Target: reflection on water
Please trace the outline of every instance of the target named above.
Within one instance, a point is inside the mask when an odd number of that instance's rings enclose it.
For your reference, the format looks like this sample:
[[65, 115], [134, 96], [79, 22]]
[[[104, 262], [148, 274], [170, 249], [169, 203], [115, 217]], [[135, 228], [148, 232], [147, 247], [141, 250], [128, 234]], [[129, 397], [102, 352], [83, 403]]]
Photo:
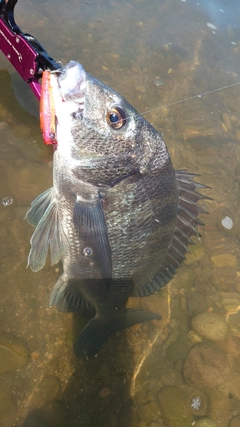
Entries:
[[[201, 174], [201, 181], [212, 188], [205, 192], [214, 200], [203, 202], [210, 215], [203, 217], [206, 225], [186, 261], [170, 284], [158, 294], [140, 301], [133, 299], [128, 304], [134, 307], [139, 305], [152, 311], [159, 307], [164, 320], [150, 324], [139, 325], [111, 337], [98, 356], [90, 361], [76, 360], [72, 351], [73, 338], [86, 321], [48, 308], [49, 293], [59, 274], [60, 267], [48, 267], [36, 274], [25, 268], [32, 229], [23, 219], [32, 200], [51, 185], [51, 151], [43, 145], [38, 126], [37, 105], [31, 93], [4, 58], [0, 55], [0, 132], [1, 138], [0, 199], [13, 202], [0, 205], [1, 268], [0, 337], [0, 425], [4, 427], [98, 426], [164, 426], [169, 427], [202, 426], [235, 427], [240, 425], [240, 330], [239, 213], [240, 191], [240, 127], [239, 122], [240, 98], [238, 86], [187, 101], [167, 108], [166, 104], [240, 81], [240, 60], [239, 1], [184, 1], [132, 0], [119, 2], [110, 0], [88, 1], [69, 0], [67, 9], [65, 2], [51, 0], [47, 2], [21, 0], [16, 9], [16, 21], [24, 31], [34, 34], [53, 56], [64, 63], [73, 58], [82, 62], [86, 70], [117, 90], [141, 112], [158, 108], [145, 116], [164, 136], [176, 168], [183, 168]], [[226, 226], [226, 216], [233, 220], [232, 226]]]

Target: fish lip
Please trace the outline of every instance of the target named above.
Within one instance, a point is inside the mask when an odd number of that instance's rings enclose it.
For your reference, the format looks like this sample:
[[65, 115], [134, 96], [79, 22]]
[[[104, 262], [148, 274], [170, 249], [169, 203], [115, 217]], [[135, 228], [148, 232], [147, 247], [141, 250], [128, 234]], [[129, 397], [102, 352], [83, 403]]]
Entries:
[[62, 99], [65, 101], [71, 100], [74, 101], [74, 100], [81, 104], [84, 102], [87, 75], [84, 69], [81, 64], [76, 61], [72, 60], [61, 68], [57, 74], [57, 80]]

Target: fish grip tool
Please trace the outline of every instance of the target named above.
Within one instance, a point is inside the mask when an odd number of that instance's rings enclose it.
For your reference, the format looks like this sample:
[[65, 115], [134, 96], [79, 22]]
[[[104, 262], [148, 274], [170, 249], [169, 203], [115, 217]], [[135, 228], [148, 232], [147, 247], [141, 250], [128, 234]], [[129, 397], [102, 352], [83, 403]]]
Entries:
[[23, 80], [27, 82], [35, 95], [39, 101], [40, 97], [41, 86], [39, 80], [44, 70], [55, 70], [61, 68], [60, 64], [52, 58], [42, 46], [36, 38], [29, 34], [23, 33], [16, 23], [14, 17], [14, 10], [17, 0], [0, 0], [0, 49], [9, 61], [14, 67]]

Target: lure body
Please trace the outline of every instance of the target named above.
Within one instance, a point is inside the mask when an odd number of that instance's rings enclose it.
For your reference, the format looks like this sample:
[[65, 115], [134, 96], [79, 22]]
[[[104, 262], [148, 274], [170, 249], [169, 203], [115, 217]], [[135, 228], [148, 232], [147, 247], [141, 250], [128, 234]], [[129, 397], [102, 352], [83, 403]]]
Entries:
[[55, 144], [57, 143], [56, 139], [55, 128], [55, 112], [53, 94], [50, 77], [51, 77], [50, 71], [45, 70], [47, 71], [43, 71], [42, 78], [41, 92], [40, 101], [40, 126], [44, 142], [46, 145]]

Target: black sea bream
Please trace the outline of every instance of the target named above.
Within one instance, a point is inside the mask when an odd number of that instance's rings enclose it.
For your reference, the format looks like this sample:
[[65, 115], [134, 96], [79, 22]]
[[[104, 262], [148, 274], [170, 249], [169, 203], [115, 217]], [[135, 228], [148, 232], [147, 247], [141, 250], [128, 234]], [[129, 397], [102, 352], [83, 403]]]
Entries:
[[144, 321], [161, 318], [158, 314], [145, 311], [125, 309], [129, 296], [147, 296], [153, 294], [169, 282], [183, 260], [192, 234], [198, 234], [194, 227], [202, 222], [197, 218], [202, 209], [195, 204], [204, 197], [196, 191], [204, 186], [191, 180], [195, 176], [182, 171], [175, 171], [163, 139], [155, 129], [119, 94], [87, 73], [79, 63], [71, 61], [57, 73], [51, 74], [51, 79], [56, 118], [56, 133], [57, 145], [54, 151], [53, 172], [53, 187], [36, 198], [27, 214], [28, 221], [36, 227], [31, 240], [31, 249], [28, 262], [34, 272], [44, 267], [50, 246], [52, 265], [61, 260], [63, 264], [63, 273], [53, 288], [50, 299], [50, 305], [56, 305], [59, 311], [82, 312], [90, 310], [95, 314], [77, 338], [74, 347], [77, 355], [89, 357], [96, 354], [103, 343], [111, 333]]

